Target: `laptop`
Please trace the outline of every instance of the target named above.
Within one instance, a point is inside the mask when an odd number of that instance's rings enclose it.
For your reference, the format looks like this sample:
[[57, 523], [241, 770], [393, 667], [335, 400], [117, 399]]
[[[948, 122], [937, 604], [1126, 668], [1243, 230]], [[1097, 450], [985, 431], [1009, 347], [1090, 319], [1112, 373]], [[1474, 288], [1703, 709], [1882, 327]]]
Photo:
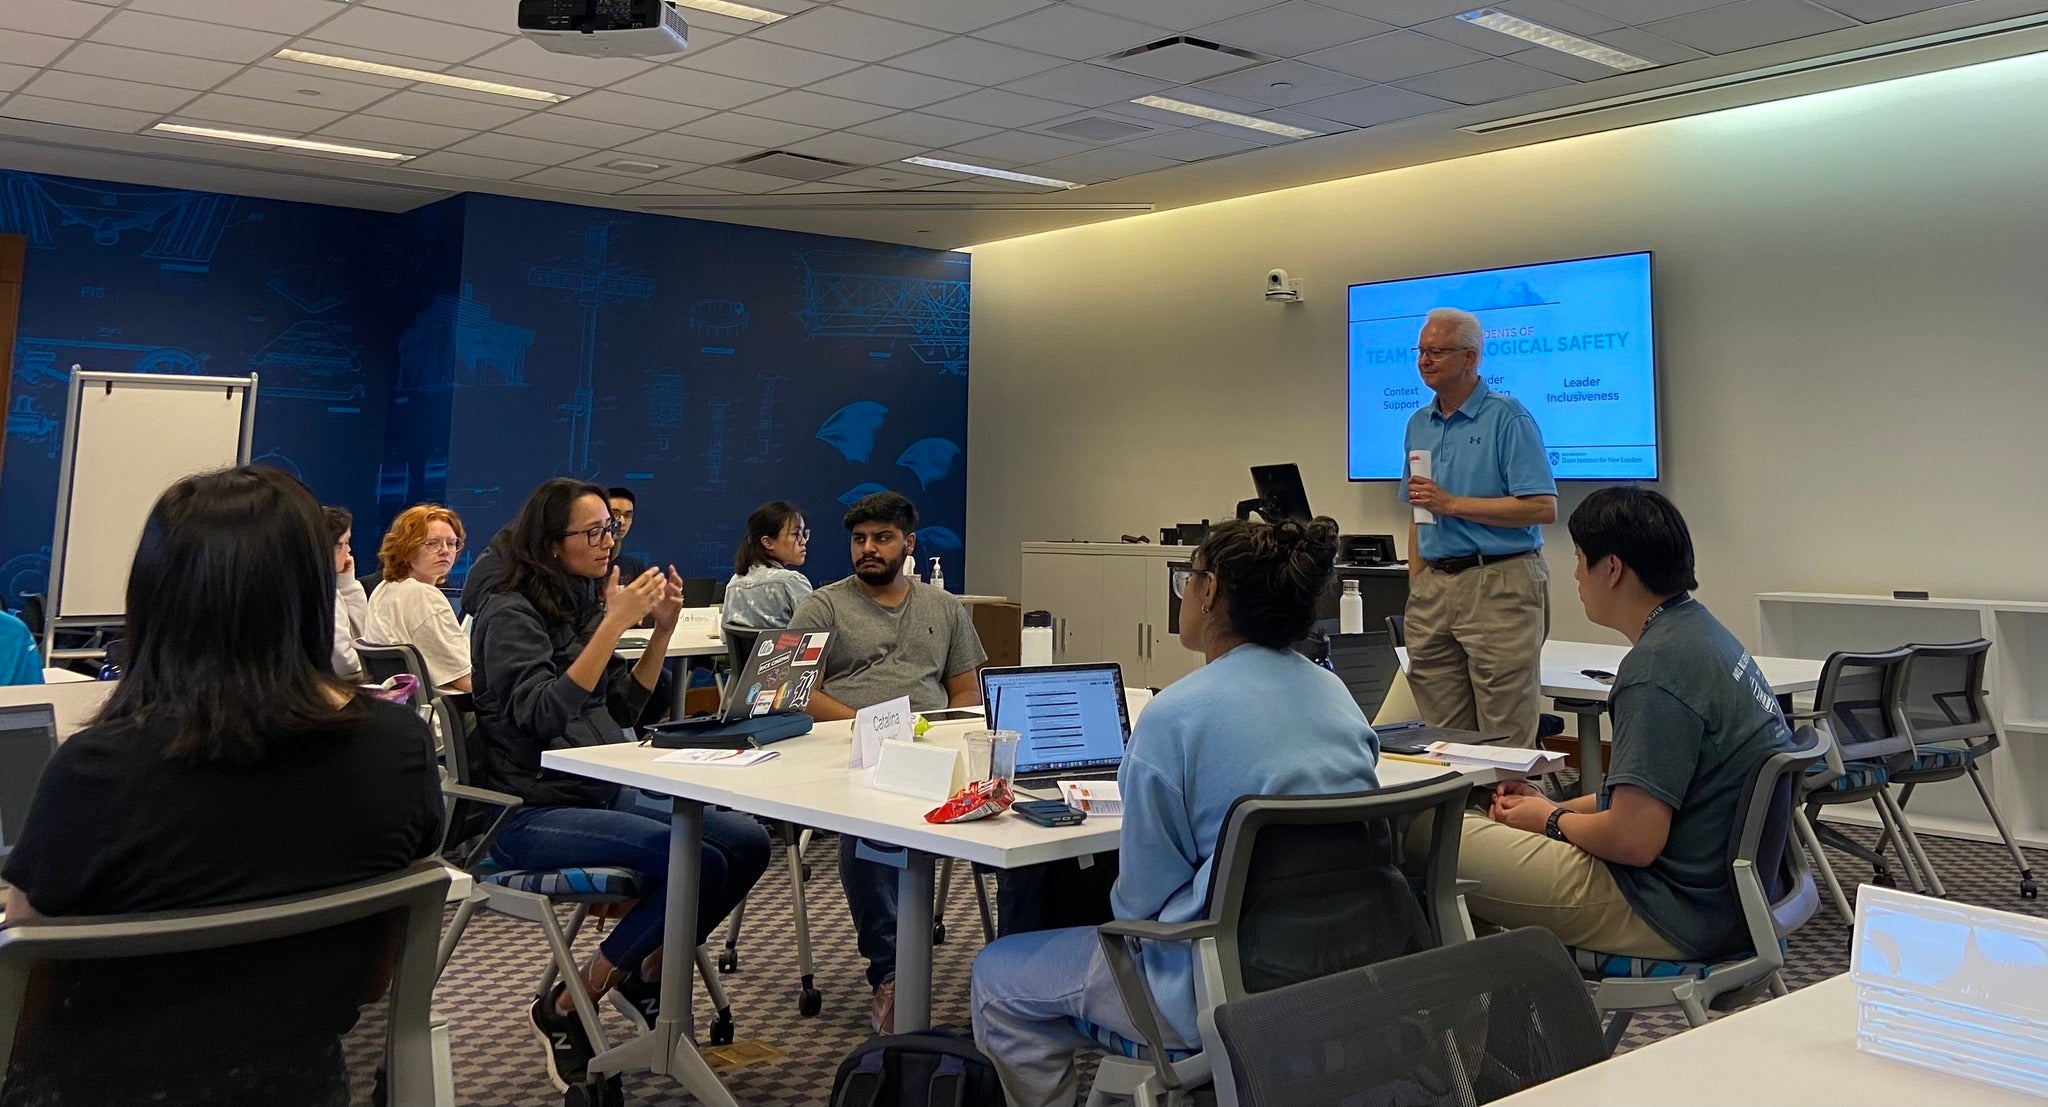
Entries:
[[1095, 780], [1116, 778], [1131, 731], [1120, 666], [1116, 662], [1041, 666], [984, 668], [980, 676], [984, 707], [991, 729], [1014, 731], [1019, 735], [1015, 780], [1021, 784], [1042, 784], [1061, 779]]
[[41, 775], [57, 748], [57, 730], [54, 710], [50, 703], [0, 707], [0, 860], [5, 860], [20, 837]]
[[832, 631], [762, 630], [744, 667], [727, 683], [717, 718], [727, 723], [774, 713], [803, 712], [822, 679], [822, 663]]
[[[1368, 720], [1375, 719], [1385, 702], [1400, 667], [1398, 657], [1386, 630], [1352, 634], [1333, 634], [1326, 637], [1330, 666], [1343, 682]], [[1481, 745], [1498, 737], [1461, 730], [1428, 726], [1419, 720], [1374, 724], [1381, 751], [1408, 754], [1423, 754], [1438, 740]]]

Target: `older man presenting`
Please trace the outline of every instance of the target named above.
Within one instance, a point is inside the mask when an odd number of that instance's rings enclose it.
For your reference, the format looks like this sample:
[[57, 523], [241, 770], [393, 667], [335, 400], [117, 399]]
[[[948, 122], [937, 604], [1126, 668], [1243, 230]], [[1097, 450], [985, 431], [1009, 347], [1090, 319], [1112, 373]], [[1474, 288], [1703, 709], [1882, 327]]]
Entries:
[[[1490, 389], [1479, 373], [1484, 330], [1476, 315], [1441, 307], [1429, 313], [1417, 341], [1419, 374], [1436, 399], [1414, 413], [1407, 424], [1403, 496], [1414, 507], [1430, 511], [1434, 521], [1411, 523], [1406, 639], [1410, 662], [1409, 681], [1424, 720], [1433, 725], [1503, 734], [1512, 743], [1535, 745], [1540, 713], [1540, 655], [1548, 624], [1548, 572], [1541, 553], [1541, 527], [1556, 521], [1556, 490], [1539, 428], [1521, 402]], [[1413, 462], [1419, 452], [1429, 458], [1426, 477]]]

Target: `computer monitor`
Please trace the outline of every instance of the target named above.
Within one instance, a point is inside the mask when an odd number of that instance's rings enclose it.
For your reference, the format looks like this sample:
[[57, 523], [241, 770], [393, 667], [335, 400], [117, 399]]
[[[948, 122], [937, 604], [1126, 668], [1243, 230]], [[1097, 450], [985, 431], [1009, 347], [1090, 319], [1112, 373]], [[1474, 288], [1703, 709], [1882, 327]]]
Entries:
[[57, 733], [54, 709], [49, 703], [0, 707], [0, 858], [6, 857], [19, 839], [41, 775], [57, 749]]
[[1313, 518], [1297, 464], [1283, 464], [1255, 466], [1250, 469], [1257, 497], [1264, 504], [1259, 510], [1272, 522], [1289, 519], [1306, 522]]
[[980, 672], [984, 703], [990, 727], [1019, 734], [1016, 770], [1019, 777], [1059, 770], [1109, 768], [1120, 763], [1131, 731], [1120, 668], [1115, 662], [1090, 664], [985, 668]]

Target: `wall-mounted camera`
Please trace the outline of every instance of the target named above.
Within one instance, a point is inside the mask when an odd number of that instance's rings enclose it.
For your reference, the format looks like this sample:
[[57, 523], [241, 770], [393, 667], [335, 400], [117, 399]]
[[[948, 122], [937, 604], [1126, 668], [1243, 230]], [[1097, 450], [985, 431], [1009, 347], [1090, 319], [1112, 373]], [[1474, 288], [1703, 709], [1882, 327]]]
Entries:
[[1300, 281], [1292, 278], [1285, 269], [1273, 269], [1267, 274], [1264, 297], [1268, 302], [1294, 304], [1302, 302]]

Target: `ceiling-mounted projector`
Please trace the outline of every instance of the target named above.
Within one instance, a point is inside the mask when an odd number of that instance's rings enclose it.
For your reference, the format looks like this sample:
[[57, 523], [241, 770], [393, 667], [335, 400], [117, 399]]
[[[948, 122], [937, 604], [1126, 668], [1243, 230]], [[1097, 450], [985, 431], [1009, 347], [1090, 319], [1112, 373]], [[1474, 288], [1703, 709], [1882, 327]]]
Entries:
[[677, 5], [667, 0], [517, 0], [517, 26], [521, 33], [549, 51], [589, 57], [651, 57], [682, 52], [688, 45], [688, 27]]

